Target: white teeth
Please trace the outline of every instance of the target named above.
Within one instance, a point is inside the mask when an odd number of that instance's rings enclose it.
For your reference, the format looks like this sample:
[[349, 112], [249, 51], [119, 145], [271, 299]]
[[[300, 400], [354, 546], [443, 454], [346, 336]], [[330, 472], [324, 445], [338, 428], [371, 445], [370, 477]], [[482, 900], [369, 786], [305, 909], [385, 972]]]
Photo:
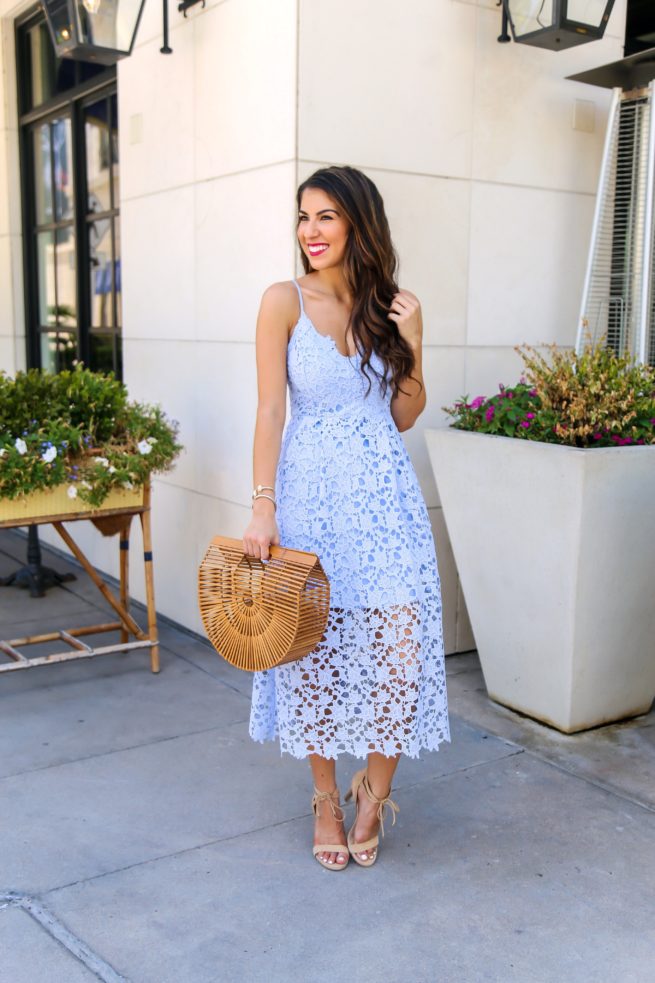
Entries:
[[326, 246], [316, 247], [308, 246], [310, 253], [314, 254], [319, 253], [325, 251], [328, 247]]

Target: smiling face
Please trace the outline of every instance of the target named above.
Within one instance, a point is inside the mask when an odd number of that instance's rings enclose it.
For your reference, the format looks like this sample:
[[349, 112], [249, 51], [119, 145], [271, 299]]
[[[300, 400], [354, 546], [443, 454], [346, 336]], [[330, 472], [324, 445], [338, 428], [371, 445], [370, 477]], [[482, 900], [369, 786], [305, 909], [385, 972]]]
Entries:
[[323, 190], [316, 188], [306, 188], [302, 195], [298, 218], [297, 234], [299, 242], [313, 269], [319, 270], [339, 265], [343, 259], [348, 238], [349, 224], [340, 207]]

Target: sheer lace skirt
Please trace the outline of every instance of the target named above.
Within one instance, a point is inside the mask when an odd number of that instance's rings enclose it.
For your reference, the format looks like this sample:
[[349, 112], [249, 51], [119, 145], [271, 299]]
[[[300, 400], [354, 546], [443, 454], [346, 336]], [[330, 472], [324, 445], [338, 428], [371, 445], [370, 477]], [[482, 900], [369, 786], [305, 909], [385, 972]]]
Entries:
[[331, 609], [325, 639], [304, 659], [254, 676], [250, 736], [259, 741], [279, 736], [281, 750], [300, 758], [315, 753], [332, 759], [345, 752], [364, 758], [371, 750], [390, 756], [402, 753], [415, 758], [421, 749], [436, 749], [443, 740], [450, 740], [441, 635], [441, 612], [437, 597], [382, 609]]

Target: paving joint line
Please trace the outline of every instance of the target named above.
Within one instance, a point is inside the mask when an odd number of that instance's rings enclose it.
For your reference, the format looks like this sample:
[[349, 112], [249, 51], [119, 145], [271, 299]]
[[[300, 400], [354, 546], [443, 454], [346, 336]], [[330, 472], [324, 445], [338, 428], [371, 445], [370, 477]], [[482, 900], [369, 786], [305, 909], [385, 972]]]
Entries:
[[[86, 884], [115, 874], [119, 874], [139, 867], [192, 853], [197, 850], [229, 842], [243, 837], [247, 837], [263, 831], [277, 828], [287, 824], [311, 818], [312, 812], [306, 812], [257, 827], [245, 830], [199, 843], [192, 846], [135, 862], [124, 866], [101, 872], [95, 875], [52, 887], [43, 893], [49, 894], [64, 890], [82, 884]], [[440, 781], [454, 775], [460, 774], [479, 767], [493, 764], [497, 761], [516, 756], [524, 751], [520, 749], [499, 757], [477, 762], [437, 776], [405, 785], [398, 785], [399, 789], [412, 789], [420, 785]]]
[[[52, 887], [47, 889], [44, 893], [49, 895], [82, 884], [88, 884], [115, 874], [120, 874], [139, 867], [188, 854], [201, 849], [237, 839], [282, 826], [309, 817], [312, 813], [304, 813], [258, 827], [209, 840], [192, 846], [131, 863], [121, 867], [99, 873], [95, 875]], [[2, 895], [0, 895], [0, 903], [2, 900]]]
[[599, 789], [639, 807], [650, 813], [655, 813], [655, 807], [654, 805], [636, 798], [624, 792], [617, 788], [603, 782], [578, 773], [566, 767], [562, 764], [547, 757], [542, 753], [533, 750], [529, 748], [524, 748], [525, 752], [538, 760], [579, 781]]
[[452, 716], [457, 716], [464, 724], [476, 730], [481, 730], [498, 740], [502, 740], [509, 745], [523, 751], [538, 760], [570, 776], [642, 808], [649, 812], [655, 812], [655, 806], [632, 796], [615, 787], [579, 773], [548, 757], [546, 753], [520, 744], [516, 741], [471, 723], [469, 719], [453, 712]]
[[31, 895], [22, 895], [16, 892], [0, 893], [0, 908], [13, 907], [23, 910], [52, 938], [68, 951], [103, 983], [130, 983], [127, 977], [120, 974], [107, 962], [95, 952], [80, 938], [73, 933], [42, 904]]
[[125, 752], [156, 745], [170, 741], [214, 732], [233, 727], [239, 724], [248, 724], [248, 717], [234, 721], [229, 724], [225, 724], [184, 733], [167, 736], [120, 748], [116, 748], [64, 761], [55, 762], [15, 773], [0, 776], [0, 783], [4, 780], [56, 768], [69, 766], [81, 762], [107, 757]]
[[222, 679], [204, 667], [200, 666], [184, 655], [173, 651], [166, 646], [160, 643], [160, 647], [166, 648], [169, 653], [175, 657], [183, 661], [194, 668], [204, 673], [217, 681], [227, 688], [243, 697], [245, 700], [250, 698], [234, 685]]

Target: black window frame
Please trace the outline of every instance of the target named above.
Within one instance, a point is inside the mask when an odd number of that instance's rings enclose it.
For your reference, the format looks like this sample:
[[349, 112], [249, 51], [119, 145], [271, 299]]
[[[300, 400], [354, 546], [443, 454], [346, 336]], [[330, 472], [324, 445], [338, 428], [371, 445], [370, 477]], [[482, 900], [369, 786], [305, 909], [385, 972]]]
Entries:
[[[89, 224], [85, 127], [85, 108], [105, 98], [111, 106], [113, 97], [117, 106], [117, 79], [115, 66], [111, 66], [84, 80], [84, 64], [73, 62], [76, 85], [47, 99], [35, 108], [31, 108], [31, 79], [27, 54], [28, 32], [44, 20], [43, 8], [39, 5], [15, 21], [15, 36], [23, 255], [26, 355], [28, 367], [41, 367], [41, 336], [44, 330], [39, 317], [37, 234], [36, 199], [35, 191], [33, 134], [37, 126], [53, 118], [70, 117], [73, 182], [73, 227], [76, 245], [76, 274], [77, 346], [76, 359], [87, 366], [91, 365], [91, 337], [94, 326], [91, 322], [92, 302], [90, 276]], [[113, 337], [114, 366], [117, 377], [121, 378], [122, 368], [119, 347], [122, 333], [122, 320], [118, 323], [116, 305], [116, 292], [112, 291], [112, 326], [106, 333]], [[114, 182], [110, 180], [112, 208], [97, 215], [112, 219], [111, 242], [112, 278], [116, 270], [115, 226], [120, 222], [120, 203], [114, 200]], [[52, 228], [56, 226], [54, 214]]]

